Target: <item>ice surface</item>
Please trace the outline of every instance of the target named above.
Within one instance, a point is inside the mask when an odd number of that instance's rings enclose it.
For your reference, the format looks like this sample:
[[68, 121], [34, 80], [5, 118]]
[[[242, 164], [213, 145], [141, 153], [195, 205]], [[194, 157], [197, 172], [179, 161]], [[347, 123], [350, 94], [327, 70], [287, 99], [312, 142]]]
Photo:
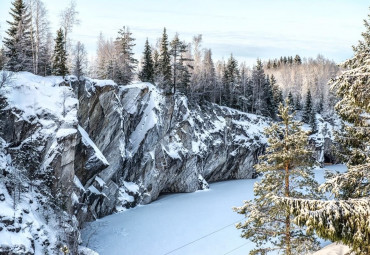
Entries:
[[[158, 200], [148, 205], [138, 207], [100, 219], [87, 225], [83, 232], [84, 246], [90, 237], [88, 247], [97, 251], [100, 255], [123, 254], [140, 254], [151, 255], [166, 254], [171, 251], [177, 250], [169, 254], [180, 255], [210, 255], [225, 254], [236, 248], [231, 254], [236, 255], [246, 254], [255, 246], [250, 241], [240, 238], [241, 232], [234, 227], [234, 223], [244, 220], [242, 216], [232, 211], [232, 207], [242, 205], [242, 200], [253, 199], [253, 185], [256, 180], [246, 179], [221, 182], [211, 184], [209, 190], [185, 194], [174, 194], [160, 196]], [[316, 178], [320, 183], [324, 180], [324, 169], [315, 170]], [[326, 167], [331, 170], [341, 170], [346, 168], [342, 165], [335, 165]]]

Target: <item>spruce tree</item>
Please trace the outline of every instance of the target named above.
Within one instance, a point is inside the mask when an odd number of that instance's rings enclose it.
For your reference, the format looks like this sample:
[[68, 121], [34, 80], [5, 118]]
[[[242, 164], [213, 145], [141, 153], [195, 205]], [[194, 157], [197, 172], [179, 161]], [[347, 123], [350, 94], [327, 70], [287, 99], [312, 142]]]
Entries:
[[114, 75], [114, 79], [117, 83], [125, 85], [130, 83], [134, 79], [135, 71], [138, 61], [134, 57], [133, 48], [136, 44], [133, 43], [134, 39], [131, 32], [130, 32], [129, 28], [124, 26], [123, 28], [119, 30], [118, 35], [115, 42], [116, 50], [118, 55], [116, 61], [117, 66], [117, 70]]
[[172, 78], [171, 69], [171, 63], [169, 51], [168, 46], [169, 48], [168, 37], [166, 33], [166, 28], [164, 28], [160, 46], [159, 63], [159, 83], [164, 87], [167, 92], [171, 91]]
[[149, 44], [148, 39], [146, 39], [145, 48], [144, 47], [143, 58], [143, 65], [142, 70], [139, 75], [140, 80], [144, 82], [149, 82], [154, 83], [154, 65], [152, 57], [152, 53], [151, 48]]
[[312, 114], [312, 99], [310, 90], [309, 89], [306, 95], [306, 98], [304, 110], [302, 118], [302, 121], [308, 124], [310, 121]]
[[304, 230], [292, 222], [293, 216], [289, 210], [278, 202], [282, 198], [320, 198], [317, 190], [317, 186], [312, 169], [313, 163], [312, 153], [309, 149], [308, 138], [307, 133], [302, 130], [299, 122], [293, 121], [293, 116], [289, 114], [288, 102], [286, 101], [285, 106], [279, 104], [279, 115], [282, 120], [280, 123], [275, 123], [265, 130], [265, 134], [269, 137], [268, 141], [269, 145], [265, 155], [260, 156], [260, 163], [255, 166], [258, 173], [263, 174], [262, 179], [254, 185], [254, 191], [255, 199], [248, 201], [242, 206], [234, 209], [237, 213], [245, 215], [247, 221], [237, 224], [237, 228], [242, 230], [242, 237], [249, 239], [256, 244], [257, 248], [250, 252], [250, 254], [266, 254], [270, 252], [282, 251], [286, 255], [299, 254], [305, 254], [318, 248], [318, 243], [314, 236], [306, 234]]
[[370, 60], [370, 14], [369, 19], [365, 20], [366, 31], [362, 34], [364, 39], [354, 48], [354, 57], [344, 62], [343, 67], [345, 71], [338, 77], [332, 80], [330, 84], [340, 99], [336, 106], [337, 113], [351, 125], [345, 124], [345, 132], [340, 137], [339, 141], [345, 149], [348, 171], [344, 173], [331, 175], [329, 180], [322, 186], [323, 190], [333, 193], [336, 199], [327, 201], [315, 200], [282, 200], [289, 206], [291, 211], [296, 215], [295, 222], [301, 225], [306, 225], [311, 232], [315, 231], [318, 236], [336, 242], [341, 242], [349, 246], [352, 250], [351, 254], [362, 255], [370, 254], [370, 220], [369, 216], [370, 208], [370, 114], [370, 99], [369, 94], [370, 68], [369, 64]]
[[10, 26], [6, 33], [7, 33], [8, 37], [4, 38], [5, 51], [5, 55], [8, 61], [5, 66], [6, 69], [10, 71], [33, 71], [32, 60], [32, 51], [31, 44], [32, 46], [31, 27], [31, 17], [27, 7], [23, 0], [16, 0], [12, 3], [13, 7], [10, 13], [14, 21], [6, 21]]
[[60, 28], [57, 32], [57, 36], [55, 40], [55, 45], [53, 59], [52, 69], [52, 73], [53, 75], [64, 76], [68, 74], [67, 63], [67, 55], [65, 49], [65, 42], [63, 30]]

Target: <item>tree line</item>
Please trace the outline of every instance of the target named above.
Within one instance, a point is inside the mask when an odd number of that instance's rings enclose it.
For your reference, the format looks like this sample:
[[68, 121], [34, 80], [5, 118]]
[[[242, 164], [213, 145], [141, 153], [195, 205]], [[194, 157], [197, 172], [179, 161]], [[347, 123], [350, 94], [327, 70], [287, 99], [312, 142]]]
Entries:
[[50, 75], [59, 75], [64, 76], [71, 73], [80, 76], [87, 65], [87, 54], [83, 44], [78, 42], [73, 47], [69, 36], [74, 26], [80, 22], [77, 18], [76, 4], [73, 0], [68, 7], [60, 13], [60, 29], [57, 30], [55, 39], [50, 31], [49, 21], [47, 17], [47, 10], [42, 0], [14, 0], [10, 13], [12, 20], [6, 22], [9, 27], [6, 31], [6, 35], [3, 41], [4, 46], [0, 49], [0, 68], [3, 69], [16, 72], [21, 71], [26, 71], [45, 76]]
[[[165, 27], [160, 37], [153, 46], [147, 39], [141, 59], [136, 59], [134, 54], [135, 40], [132, 33], [128, 27], [124, 26], [118, 31], [116, 39], [105, 39], [102, 33], [98, 37], [96, 56], [88, 65], [87, 54], [84, 46], [80, 41], [72, 46], [70, 35], [74, 26], [79, 23], [75, 1], [60, 13], [60, 27], [57, 31], [54, 40], [51, 34], [44, 4], [41, 0], [15, 0], [10, 11], [13, 20], [8, 22], [7, 36], [3, 40], [5, 48], [0, 51], [0, 63], [4, 69], [12, 71], [27, 71], [40, 75], [62, 75], [73, 74], [79, 78], [85, 75], [95, 78], [114, 80], [117, 84], [124, 85], [131, 83], [135, 79], [156, 84], [168, 94], [183, 93], [192, 101], [200, 103], [206, 101], [248, 112], [266, 116], [276, 119], [278, 106], [286, 96], [291, 98], [292, 110], [302, 110], [304, 104], [311, 103], [309, 117], [304, 118], [304, 122], [314, 124], [314, 113], [333, 108], [333, 104], [328, 104], [329, 93], [323, 84], [336, 73], [333, 63], [322, 58], [315, 60], [304, 60], [298, 54], [294, 57], [283, 57], [263, 62], [259, 59], [251, 69], [244, 63], [239, 64], [232, 54], [227, 60], [213, 61], [212, 49], [202, 48], [202, 35], [195, 35], [190, 43], [180, 39], [178, 32], [170, 40]], [[307, 76], [312, 73], [314, 74], [313, 78]], [[328, 68], [333, 71], [326, 74]], [[314, 100], [310, 99], [312, 92]]]

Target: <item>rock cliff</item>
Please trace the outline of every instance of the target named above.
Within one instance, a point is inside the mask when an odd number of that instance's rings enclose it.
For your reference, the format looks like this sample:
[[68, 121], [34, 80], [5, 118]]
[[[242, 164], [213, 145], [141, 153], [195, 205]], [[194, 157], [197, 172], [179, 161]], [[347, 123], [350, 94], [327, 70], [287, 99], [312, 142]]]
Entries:
[[[0, 254], [54, 254], [67, 242], [72, 253], [94, 254], [86, 248], [79, 247], [79, 226], [85, 222], [128, 208], [153, 201], [163, 192], [190, 192], [208, 188], [208, 183], [223, 180], [255, 177], [253, 166], [267, 144], [262, 131], [270, 122], [265, 118], [209, 103], [191, 104], [183, 94], [167, 95], [150, 83], [139, 83], [126, 86], [118, 86], [114, 82], [89, 79], [79, 81], [74, 77], [41, 77], [23, 72], [15, 73], [0, 92], [0, 240], [12, 240], [7, 243], [0, 243]], [[313, 136], [320, 160], [325, 157], [329, 139], [332, 135], [330, 129], [326, 134]]]

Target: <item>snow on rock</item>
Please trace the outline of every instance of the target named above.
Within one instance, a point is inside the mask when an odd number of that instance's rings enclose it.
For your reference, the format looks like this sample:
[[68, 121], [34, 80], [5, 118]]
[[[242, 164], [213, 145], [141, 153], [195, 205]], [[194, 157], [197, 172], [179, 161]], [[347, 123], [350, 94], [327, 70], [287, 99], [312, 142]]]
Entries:
[[342, 244], [337, 243], [333, 243], [314, 253], [312, 254], [315, 255], [346, 255], [350, 250], [351, 249], [347, 246]]
[[109, 165], [109, 164], [107, 160], [104, 156], [102, 152], [98, 149], [94, 142], [91, 140], [89, 136], [83, 128], [79, 125], [78, 126], [78, 130], [82, 136], [82, 142], [87, 146], [91, 146], [93, 149], [95, 153], [94, 156], [96, 157], [104, 163], [105, 165]]
[[[73, 192], [76, 187], [73, 183], [74, 173], [75, 149], [77, 138], [77, 115], [78, 101], [71, 86], [73, 77], [40, 77], [27, 72], [11, 73], [10, 81], [0, 89], [0, 141], [4, 150], [0, 155], [0, 197], [6, 198], [0, 204], [0, 253], [9, 254], [52, 254], [58, 244], [59, 240], [69, 241], [61, 236], [63, 232], [78, 234], [77, 221], [68, 221], [73, 216], [68, 214], [79, 200], [77, 193]], [[57, 210], [51, 206], [53, 195], [59, 196], [58, 203], [65, 205], [63, 210]], [[19, 187], [18, 196], [13, 196], [15, 191], [13, 187]], [[61, 225], [67, 228], [61, 230]]]
[[[191, 192], [206, 188], [208, 182], [231, 179], [250, 178], [255, 177], [254, 165], [259, 154], [263, 152], [266, 142], [263, 131], [269, 124], [269, 120], [263, 117], [208, 103], [202, 105], [190, 104], [183, 94], [167, 95], [160, 89], [149, 83], [136, 83], [126, 86], [108, 85], [94, 86], [88, 81], [78, 86], [79, 109], [78, 114], [80, 127], [106, 158], [110, 164], [99, 170], [88, 170], [84, 166], [87, 156], [83, 153], [76, 156], [76, 173], [83, 186], [92, 185], [107, 196], [91, 196], [89, 202], [90, 210], [99, 217], [127, 207], [151, 202], [164, 192]], [[137, 193], [128, 191], [124, 183], [135, 182], [140, 188]], [[98, 175], [106, 184], [101, 188], [93, 179]]]

